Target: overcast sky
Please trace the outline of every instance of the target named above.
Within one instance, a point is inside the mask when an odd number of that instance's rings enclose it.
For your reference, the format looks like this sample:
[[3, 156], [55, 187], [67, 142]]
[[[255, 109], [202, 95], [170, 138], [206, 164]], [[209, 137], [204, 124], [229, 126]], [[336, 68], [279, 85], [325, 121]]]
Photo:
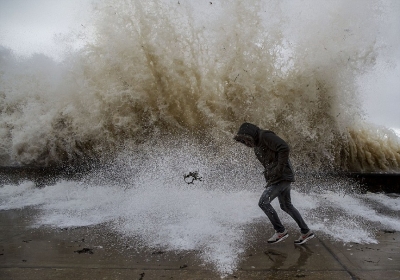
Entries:
[[[61, 42], [62, 38], [69, 38], [68, 34], [73, 30], [79, 32], [85, 29], [85, 22], [89, 20], [91, 0], [0, 0], [0, 45], [12, 49], [18, 54], [29, 55], [36, 52], [46, 54], [60, 60], [67, 45], [65, 41]], [[384, 70], [384, 64], [378, 66], [379, 71], [368, 75], [361, 82], [363, 89], [364, 108], [368, 115], [368, 121], [389, 127], [400, 129], [400, 13], [400, 5], [397, 5], [394, 13], [398, 15], [390, 28], [396, 28], [392, 33], [395, 37], [392, 54], [381, 60], [385, 62], [390, 61], [398, 65], [388, 70]], [[80, 42], [70, 43], [75, 46]]]
[[0, 0], [0, 45], [13, 49], [19, 54], [28, 55], [36, 52], [50, 55], [54, 58], [60, 58], [64, 49], [62, 45], [59, 41], [59, 37], [65, 36], [72, 31], [82, 31], [90, 10], [90, 0]]

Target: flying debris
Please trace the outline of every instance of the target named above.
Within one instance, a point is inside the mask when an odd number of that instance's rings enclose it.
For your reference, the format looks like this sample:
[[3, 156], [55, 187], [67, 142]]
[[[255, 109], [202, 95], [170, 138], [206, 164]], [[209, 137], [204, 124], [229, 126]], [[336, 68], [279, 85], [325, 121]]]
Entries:
[[[184, 175], [184, 181], [188, 184], [194, 184], [194, 181], [204, 181], [201, 179], [203, 178], [199, 176], [198, 171], [193, 171], [195, 172], [189, 172], [189, 173]], [[192, 179], [191, 180], [191, 181], [188, 180]]]

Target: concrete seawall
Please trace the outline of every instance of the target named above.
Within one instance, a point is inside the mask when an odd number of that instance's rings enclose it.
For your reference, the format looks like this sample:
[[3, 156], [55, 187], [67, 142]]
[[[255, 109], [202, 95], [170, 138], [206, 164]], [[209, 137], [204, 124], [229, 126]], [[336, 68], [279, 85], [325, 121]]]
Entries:
[[398, 193], [400, 193], [400, 173], [346, 173], [345, 175], [359, 183], [362, 188], [367, 191], [374, 192]]

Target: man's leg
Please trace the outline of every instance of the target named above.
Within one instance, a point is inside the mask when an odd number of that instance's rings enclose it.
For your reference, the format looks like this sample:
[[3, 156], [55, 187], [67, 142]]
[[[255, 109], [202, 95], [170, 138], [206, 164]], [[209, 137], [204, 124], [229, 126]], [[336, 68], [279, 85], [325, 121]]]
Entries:
[[300, 214], [298, 210], [293, 206], [291, 202], [291, 198], [290, 194], [291, 186], [290, 187], [291, 182], [287, 181], [283, 181], [284, 186], [282, 186], [282, 191], [278, 196], [279, 201], [281, 209], [290, 215], [296, 222], [301, 230], [302, 235], [306, 233], [310, 230]]
[[277, 232], [281, 233], [285, 231], [285, 229], [280, 220], [275, 210], [271, 205], [271, 201], [279, 195], [280, 191], [280, 183], [269, 186], [266, 190], [265, 190], [260, 198], [259, 202], [259, 206], [264, 212], [267, 216], [272, 224], [276, 232]]

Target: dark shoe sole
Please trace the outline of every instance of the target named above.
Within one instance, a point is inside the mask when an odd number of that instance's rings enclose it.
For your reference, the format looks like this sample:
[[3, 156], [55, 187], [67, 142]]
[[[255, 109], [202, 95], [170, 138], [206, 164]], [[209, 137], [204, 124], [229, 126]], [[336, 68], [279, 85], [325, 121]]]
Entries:
[[300, 245], [305, 243], [309, 240], [315, 237], [314, 233], [312, 233], [312, 234], [308, 236], [308, 237], [303, 240], [299, 242], [295, 241], [295, 243], [294, 241], [295, 245]]
[[278, 239], [274, 241], [268, 241], [269, 244], [272, 244], [277, 243], [284, 240], [285, 239], [290, 235], [288, 234], [287, 232], [284, 236], [279, 239]]

